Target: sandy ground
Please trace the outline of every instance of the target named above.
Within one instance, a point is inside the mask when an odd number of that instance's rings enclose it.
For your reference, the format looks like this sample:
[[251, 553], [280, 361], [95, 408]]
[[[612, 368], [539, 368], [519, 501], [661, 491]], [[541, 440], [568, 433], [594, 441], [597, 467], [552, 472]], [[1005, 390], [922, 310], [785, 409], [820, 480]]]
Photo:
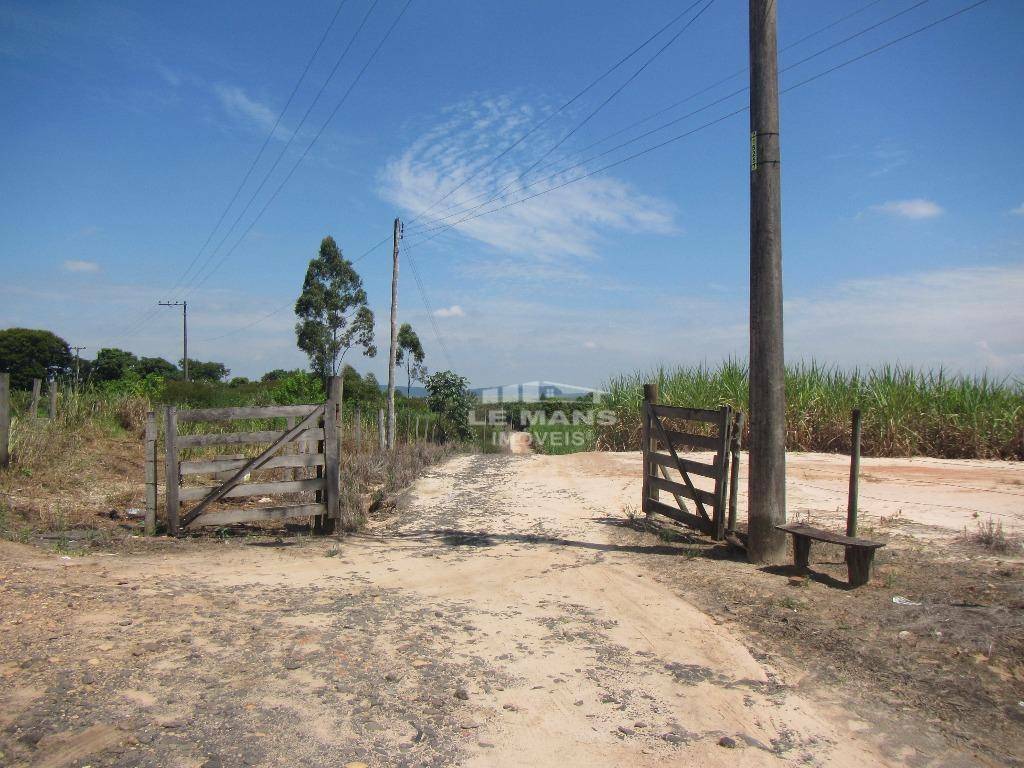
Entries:
[[[860, 521], [869, 529], [884, 525], [898, 525], [902, 532], [924, 539], [948, 538], [976, 528], [978, 521], [992, 520], [1002, 524], [1007, 534], [1024, 534], [1024, 463], [988, 460], [952, 460], [921, 457], [905, 459], [887, 458], [861, 458], [859, 497]], [[787, 453], [787, 508], [790, 518], [802, 519], [808, 516], [822, 524], [845, 527], [849, 480], [849, 457], [837, 454]], [[623, 472], [640, 476], [640, 452], [587, 455], [599, 462], [604, 455], [618, 463]], [[748, 454], [741, 454], [738, 501], [739, 521], [745, 520], [747, 505], [747, 482]], [[697, 486], [711, 489], [710, 480], [695, 478]], [[711, 454], [691, 454], [699, 460], [710, 461]]]
[[[419, 479], [398, 515], [348, 539], [155, 541], [147, 554], [63, 558], [22, 545], [0, 544], [0, 623], [0, 764], [34, 766], [318, 766], [323, 764], [513, 766], [615, 765], [756, 766], [799, 764], [830, 766], [1016, 764], [982, 759], [922, 730], [911, 740], [883, 720], [866, 720], [800, 683], [800, 671], [775, 665], [733, 629], [695, 607], [639, 563], [665, 549], [653, 538], [625, 544], [619, 534], [624, 508], [639, 501], [638, 454], [587, 454], [571, 456], [459, 456]], [[951, 537], [983, 514], [1021, 525], [1024, 471], [1015, 465], [991, 462], [881, 461], [864, 461], [863, 509], [866, 522], [897, 515], [911, 534]], [[845, 502], [845, 460], [806, 454], [791, 461], [790, 507], [828, 516]]]

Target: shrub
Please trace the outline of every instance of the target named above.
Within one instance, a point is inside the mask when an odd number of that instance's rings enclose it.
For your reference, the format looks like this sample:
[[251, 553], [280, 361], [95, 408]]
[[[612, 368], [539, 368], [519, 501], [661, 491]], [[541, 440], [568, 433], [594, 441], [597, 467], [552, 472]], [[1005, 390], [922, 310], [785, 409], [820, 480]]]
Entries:
[[468, 380], [450, 371], [442, 371], [426, 377], [425, 384], [428, 394], [427, 402], [430, 410], [438, 414], [442, 440], [447, 441], [453, 440], [460, 441], [473, 437], [469, 422], [469, 415], [475, 404], [474, 397], [468, 386]]

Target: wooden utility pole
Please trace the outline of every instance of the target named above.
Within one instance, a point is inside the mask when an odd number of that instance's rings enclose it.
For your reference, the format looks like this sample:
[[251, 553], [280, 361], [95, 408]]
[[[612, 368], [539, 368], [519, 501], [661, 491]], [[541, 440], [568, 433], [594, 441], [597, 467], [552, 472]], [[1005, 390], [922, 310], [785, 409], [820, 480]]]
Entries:
[[48, 383], [49, 411], [49, 420], [51, 421], [55, 420], [57, 416], [58, 400], [57, 384], [56, 379], [51, 377]]
[[80, 352], [88, 347], [82, 346], [75, 346], [71, 348], [75, 351], [75, 387], [78, 387], [80, 380]]
[[397, 217], [394, 221], [393, 234], [393, 269], [391, 299], [391, 313], [390, 318], [391, 328], [389, 358], [387, 402], [387, 449], [393, 449], [395, 445], [396, 422], [395, 405], [395, 375], [397, 348], [397, 314], [398, 292], [399, 258], [399, 242], [402, 236], [402, 223]]
[[861, 449], [861, 413], [860, 409], [853, 409], [851, 420], [851, 457], [848, 500], [848, 507], [846, 535], [855, 538], [858, 534], [858, 508], [860, 453]]
[[749, 0], [750, 104], [751, 145], [750, 196], [750, 439], [748, 493], [748, 558], [755, 563], [781, 563], [786, 559], [785, 534], [774, 527], [786, 521], [785, 492], [785, 415], [782, 276], [780, 152], [779, 134], [776, 0]]
[[190, 380], [189, 375], [189, 364], [187, 340], [187, 301], [177, 301], [175, 302], [158, 302], [158, 306], [166, 306], [171, 307], [178, 306], [182, 306], [183, 330], [183, 375], [186, 382]]
[[11, 423], [10, 408], [10, 374], [3, 371], [0, 375], [0, 467], [8, 466], [10, 459], [10, 427]]

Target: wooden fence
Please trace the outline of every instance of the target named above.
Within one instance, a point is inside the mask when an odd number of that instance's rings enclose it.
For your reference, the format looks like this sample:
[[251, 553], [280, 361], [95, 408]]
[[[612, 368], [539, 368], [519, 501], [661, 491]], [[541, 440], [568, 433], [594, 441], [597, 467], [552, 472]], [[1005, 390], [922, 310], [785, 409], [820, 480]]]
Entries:
[[[179, 410], [173, 406], [166, 406], [164, 422], [166, 509], [168, 530], [173, 535], [184, 529], [241, 522], [277, 520], [313, 516], [317, 529], [326, 532], [333, 530], [341, 515], [340, 494], [340, 430], [341, 378], [330, 379], [327, 402], [319, 405], [293, 405]], [[179, 423], [214, 423], [282, 417], [295, 421], [294, 425], [282, 430], [223, 432], [179, 435]], [[218, 457], [181, 460], [181, 453], [189, 448], [254, 445], [267, 445], [253, 458]], [[313, 493], [315, 500], [269, 506], [226, 508], [219, 506], [223, 499], [259, 496], [276, 496]], [[155, 518], [156, 472], [156, 423], [147, 427], [147, 465], [147, 502], [151, 501]], [[286, 480], [250, 482], [251, 473], [281, 467], [316, 469], [316, 477]], [[185, 477], [203, 475], [227, 478], [215, 485], [185, 486], [182, 482]], [[292, 444], [317, 446], [314, 452], [284, 452]], [[186, 511], [181, 504], [192, 501], [198, 502]]]
[[[656, 385], [646, 385], [642, 419], [643, 472], [642, 511], [647, 514], [658, 513], [703, 532], [716, 540], [724, 540], [727, 530], [734, 531], [736, 519], [736, 496], [738, 481], [739, 434], [742, 430], [742, 413], [736, 420], [729, 405], [716, 410], [658, 405]], [[688, 448], [711, 453], [710, 463], [684, 455]], [[661, 500], [661, 492], [666, 492], [676, 504], [671, 504]], [[687, 428], [683, 424], [696, 424], [697, 428]], [[730, 462], [732, 466], [732, 475], [730, 483]], [[687, 500], [694, 506], [691, 512]]]

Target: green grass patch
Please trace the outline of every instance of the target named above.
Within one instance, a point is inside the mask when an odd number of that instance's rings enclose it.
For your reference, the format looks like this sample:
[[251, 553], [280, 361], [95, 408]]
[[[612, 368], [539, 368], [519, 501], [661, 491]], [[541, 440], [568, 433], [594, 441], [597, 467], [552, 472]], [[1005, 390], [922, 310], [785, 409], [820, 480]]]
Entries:
[[531, 424], [528, 429], [534, 450], [540, 453], [552, 455], [561, 455], [594, 450], [597, 436], [594, 425], [581, 424]]

